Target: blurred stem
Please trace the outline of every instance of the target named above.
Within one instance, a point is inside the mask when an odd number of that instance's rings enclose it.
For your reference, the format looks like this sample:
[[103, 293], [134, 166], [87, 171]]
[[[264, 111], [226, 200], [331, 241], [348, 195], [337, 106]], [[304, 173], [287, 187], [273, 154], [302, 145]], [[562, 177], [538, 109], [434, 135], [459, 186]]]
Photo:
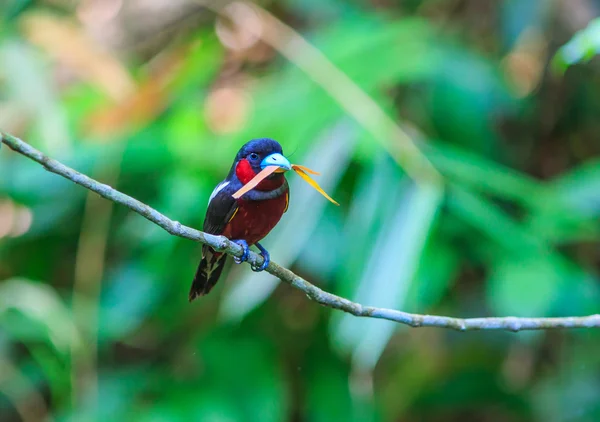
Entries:
[[348, 383], [352, 398], [353, 409], [353, 413], [358, 416], [356, 420], [367, 422], [373, 421], [374, 419], [372, 413], [368, 410], [373, 407], [375, 397], [374, 394], [373, 371], [370, 369], [362, 369], [354, 365], [349, 375]]
[[[81, 402], [84, 396], [92, 406], [97, 405], [98, 389], [97, 361], [98, 357], [98, 333], [99, 325], [98, 320], [102, 278], [103, 278], [107, 244], [113, 205], [112, 201], [105, 201], [95, 193], [90, 192], [87, 196], [76, 256], [73, 304], [74, 321], [79, 325], [79, 329], [84, 335], [83, 347], [72, 348], [73, 359], [71, 373], [73, 390], [72, 395], [74, 407]], [[120, 175], [122, 152], [122, 148], [116, 153], [117, 157], [112, 157], [108, 166], [103, 162], [96, 171], [108, 184], [115, 185]]]
[[[248, 31], [254, 31], [256, 36], [260, 38], [301, 70], [329, 95], [352, 117], [381, 144], [416, 183], [430, 183], [442, 187], [443, 181], [439, 173], [406, 132], [365, 92], [349, 77], [337, 67], [320, 51], [293, 29], [259, 6], [243, 2], [235, 2], [223, 7], [200, 1], [206, 7], [225, 17]], [[245, 25], [243, 15], [257, 13], [263, 23], [258, 29], [255, 25]], [[248, 14], [241, 13], [244, 7]]]
[[52, 421], [54, 419], [49, 415], [47, 406], [43, 397], [37, 390], [35, 385], [14, 366], [6, 360], [0, 359], [0, 393], [8, 398], [12, 403], [22, 422]]

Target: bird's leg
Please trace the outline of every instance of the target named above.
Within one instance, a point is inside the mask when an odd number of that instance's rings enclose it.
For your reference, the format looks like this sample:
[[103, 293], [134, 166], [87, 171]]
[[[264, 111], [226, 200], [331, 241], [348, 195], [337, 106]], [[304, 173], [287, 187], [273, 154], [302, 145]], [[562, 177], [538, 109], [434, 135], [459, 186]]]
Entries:
[[251, 269], [256, 272], [260, 272], [265, 270], [268, 266], [270, 262], [270, 255], [268, 251], [261, 245], [259, 243], [255, 243], [256, 246], [260, 251], [261, 256], [264, 258], [264, 262], [258, 267], [251, 265]]
[[239, 258], [234, 256], [234, 263], [239, 264], [248, 260], [249, 252], [249, 247], [246, 241], [242, 239], [238, 239], [240, 240], [233, 240], [231, 241], [239, 245], [243, 248], [243, 255]]

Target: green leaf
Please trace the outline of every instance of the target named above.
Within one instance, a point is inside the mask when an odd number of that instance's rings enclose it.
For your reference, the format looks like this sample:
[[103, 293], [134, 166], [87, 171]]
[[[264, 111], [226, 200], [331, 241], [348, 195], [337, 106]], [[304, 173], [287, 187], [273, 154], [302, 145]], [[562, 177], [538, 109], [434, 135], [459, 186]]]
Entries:
[[503, 316], [536, 317], [548, 316], [550, 311], [559, 298], [563, 280], [559, 264], [543, 255], [523, 257], [519, 258], [508, 254], [505, 259], [498, 262], [490, 275], [488, 282], [487, 293], [488, 301], [491, 305], [493, 315]]
[[443, 237], [436, 232], [432, 234], [425, 247], [414, 282], [411, 285], [407, 297], [405, 310], [411, 312], [422, 313], [426, 313], [429, 308], [437, 304], [450, 287], [450, 284], [460, 269], [460, 259], [459, 252]]
[[199, 345], [200, 353], [206, 369], [204, 375], [196, 387], [198, 395], [204, 395], [211, 392], [216, 392], [228, 401], [228, 407], [236, 408], [236, 412], [244, 417], [237, 421], [258, 422], [277, 422], [286, 419], [288, 408], [286, 385], [275, 355], [269, 344], [264, 339], [256, 338], [249, 338], [239, 333], [222, 334], [217, 332], [208, 338], [203, 339]]
[[377, 411], [373, 400], [363, 400], [352, 388], [352, 375], [350, 365], [336, 357], [331, 350], [326, 350], [322, 348], [312, 347], [307, 354], [306, 362], [301, 369], [306, 378], [306, 407], [302, 411], [306, 419], [315, 422], [343, 421], [348, 422], [359, 422], [379, 420], [375, 418]]
[[[340, 263], [336, 266], [337, 272], [336, 282], [337, 288], [336, 293], [344, 297], [353, 297], [360, 283], [362, 274], [366, 265], [365, 252], [365, 245], [374, 244], [379, 228], [378, 222], [387, 212], [389, 204], [381, 203], [381, 198], [386, 197], [388, 192], [400, 184], [401, 180], [397, 167], [385, 153], [379, 151], [373, 163], [366, 163], [368, 167], [359, 173], [356, 188], [352, 195], [352, 200], [341, 238], [354, 240], [350, 242], [345, 242], [341, 247], [341, 256]], [[337, 313], [332, 315], [333, 324], [338, 324], [343, 315]]]
[[[82, 338], [74, 322], [70, 311], [51, 286], [22, 279], [10, 279], [0, 283], [0, 325], [3, 329], [28, 347], [32, 356], [46, 376], [54, 399], [59, 403], [64, 401], [69, 382], [69, 378], [64, 368], [70, 362], [72, 350], [84, 353]], [[48, 354], [48, 348], [53, 352]]]
[[491, 160], [463, 149], [444, 143], [439, 142], [425, 147], [425, 151], [428, 157], [443, 175], [461, 187], [473, 189], [506, 200], [514, 201], [528, 207], [538, 207], [540, 202], [540, 197], [547, 199], [547, 190], [543, 184], [528, 175], [495, 162]]
[[[59, 152], [63, 155], [71, 149], [71, 138], [64, 109], [59, 101], [58, 95], [47, 68], [47, 64], [36, 53], [32, 47], [16, 39], [11, 39], [0, 44], [0, 71], [5, 79], [8, 96], [11, 100], [22, 112], [34, 118], [35, 137], [43, 141], [42, 149], [49, 153]], [[4, 127], [9, 123], [0, 118], [0, 127]]]
[[447, 46], [437, 68], [438, 71], [427, 86], [424, 101], [433, 129], [442, 138], [459, 145], [467, 146], [487, 156], [496, 156], [501, 145], [497, 130], [493, 124], [494, 118], [516, 111], [519, 103], [511, 94], [502, 75], [498, 70], [497, 64], [484, 57], [465, 49]]
[[569, 216], [577, 218], [593, 218], [600, 215], [600, 160], [596, 159], [585, 162], [585, 163], [556, 179], [552, 182], [551, 186], [558, 200], [562, 203], [564, 208], [570, 210]]
[[160, 297], [161, 288], [156, 288], [156, 281], [152, 274], [146, 272], [137, 262], [112, 272], [105, 279], [101, 299], [99, 337], [103, 340], [121, 338], [135, 331], [151, 313]]
[[4, 19], [9, 22], [13, 21], [24, 9], [32, 3], [32, 0], [2, 0], [0, 11], [1, 14]]
[[51, 286], [20, 279], [11, 279], [0, 283], [0, 316], [4, 316], [8, 312], [12, 310], [17, 311], [31, 321], [47, 330], [44, 341], [52, 345], [58, 354], [63, 356], [68, 355], [71, 345], [80, 343], [81, 339], [71, 318], [71, 313]]
[[[357, 21], [349, 17], [333, 23], [320, 33], [314, 34], [311, 41], [343, 72], [352, 77], [354, 82], [370, 96], [377, 96], [386, 88], [397, 83], [412, 83], [425, 80], [438, 63], [439, 57], [432, 41], [431, 27], [425, 21], [414, 19], [403, 19], [385, 20], [373, 15], [368, 15]], [[212, 147], [212, 155], [218, 161], [231, 159], [230, 155], [223, 155], [224, 147], [243, 139], [255, 138], [259, 134], [266, 134], [283, 142], [285, 150], [292, 150], [303, 156], [312, 143], [306, 141], [318, 137], [321, 132], [346, 116], [345, 108], [350, 104], [338, 104], [317, 81], [312, 80], [300, 69], [289, 63], [281, 71], [263, 79], [251, 92], [253, 107], [245, 128], [240, 132], [222, 137], [223, 141], [218, 143], [219, 148]], [[371, 62], [370, 66], [363, 65]]]
[[588, 61], [593, 57], [600, 52], [600, 18], [591, 21], [589, 25], [584, 29], [576, 33], [569, 42], [559, 49], [555, 55], [552, 62], [554, 70], [558, 73], [563, 73], [569, 67], [578, 63]]
[[461, 218], [469, 222], [507, 250], [521, 252], [525, 251], [534, 253], [538, 251], [546, 251], [548, 246], [543, 240], [536, 237], [498, 206], [485, 198], [454, 184], [449, 186], [449, 208]]
[[[400, 308], [404, 305], [407, 292], [412, 282], [425, 244], [442, 199], [442, 191], [436, 186], [419, 186], [411, 184], [401, 189], [396, 188], [398, 193], [392, 197], [388, 192], [386, 201], [393, 205], [383, 220], [376, 242], [364, 252], [370, 256], [357, 291], [352, 299], [363, 304], [387, 308]], [[358, 318], [345, 313], [338, 326], [332, 327], [334, 338], [338, 345], [352, 352], [354, 362], [360, 370], [372, 370], [394, 331], [399, 326], [393, 322]]]

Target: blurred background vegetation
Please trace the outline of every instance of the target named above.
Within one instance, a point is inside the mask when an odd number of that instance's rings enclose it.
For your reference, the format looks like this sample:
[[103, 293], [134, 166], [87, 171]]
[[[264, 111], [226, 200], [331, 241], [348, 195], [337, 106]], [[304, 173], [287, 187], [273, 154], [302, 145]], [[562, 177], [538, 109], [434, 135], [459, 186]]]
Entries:
[[[455, 316], [565, 316], [598, 313], [600, 300], [600, 140], [600, 74], [597, 61], [567, 67], [600, 51], [598, 23], [572, 38], [599, 14], [600, 2], [589, 0], [284, 0], [255, 4], [178, 0], [0, 0], [0, 129], [22, 137], [49, 155], [147, 203], [184, 224], [200, 228], [208, 198], [215, 184], [224, 177], [240, 145], [254, 137], [279, 139], [291, 161], [321, 170], [319, 181], [342, 205], [336, 208], [291, 174], [291, 209], [266, 242], [274, 259], [325, 289], [365, 304]], [[596, 330], [511, 333], [491, 332], [458, 333], [440, 329], [411, 329], [383, 321], [356, 318], [318, 306], [267, 274], [252, 274], [247, 266], [234, 267], [210, 295], [189, 305], [186, 295], [201, 253], [198, 244], [171, 236], [121, 206], [115, 206], [3, 147], [0, 153], [0, 421], [430, 421], [599, 421], [600, 413], [600, 333]], [[410, 146], [415, 144], [443, 178], [419, 170], [424, 159]]]

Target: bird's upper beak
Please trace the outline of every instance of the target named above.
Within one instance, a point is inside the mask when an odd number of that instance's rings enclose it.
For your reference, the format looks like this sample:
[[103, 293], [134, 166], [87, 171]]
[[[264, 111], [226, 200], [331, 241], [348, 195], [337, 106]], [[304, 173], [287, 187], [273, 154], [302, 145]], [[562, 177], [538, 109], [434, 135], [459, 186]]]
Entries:
[[276, 166], [280, 168], [276, 172], [282, 173], [288, 171], [292, 169], [291, 163], [281, 154], [277, 153], [273, 153], [262, 160], [261, 164], [261, 168], [263, 169], [269, 166]]

